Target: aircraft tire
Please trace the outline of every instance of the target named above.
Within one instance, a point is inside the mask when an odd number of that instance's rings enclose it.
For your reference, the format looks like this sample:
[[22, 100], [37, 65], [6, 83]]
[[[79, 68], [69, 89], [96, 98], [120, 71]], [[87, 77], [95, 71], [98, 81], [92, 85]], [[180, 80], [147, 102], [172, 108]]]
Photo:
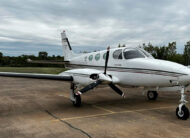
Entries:
[[189, 110], [188, 109], [184, 104], [181, 109], [181, 112], [179, 111], [179, 107], [177, 107], [176, 112], [176, 116], [179, 118], [177, 119], [186, 120], [189, 118]]
[[76, 107], [80, 107], [81, 105], [81, 96], [79, 95], [74, 95], [74, 97], [75, 101], [72, 101], [74, 106]]
[[158, 96], [158, 95], [157, 91], [148, 91], [147, 94], [148, 99], [151, 100], [156, 100]]

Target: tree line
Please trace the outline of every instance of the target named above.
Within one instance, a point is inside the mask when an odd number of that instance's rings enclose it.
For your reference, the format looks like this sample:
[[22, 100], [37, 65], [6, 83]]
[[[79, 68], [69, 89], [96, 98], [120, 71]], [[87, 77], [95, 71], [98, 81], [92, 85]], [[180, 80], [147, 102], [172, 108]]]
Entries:
[[64, 61], [64, 57], [60, 56], [54, 56], [56, 55], [50, 56], [48, 56], [48, 53], [44, 51], [42, 51], [38, 53], [38, 56], [30, 55], [23, 55], [15, 57], [8, 56], [4, 56], [2, 52], [0, 52], [0, 66], [3, 67], [64, 67], [64, 65], [56, 64], [46, 64], [36, 63], [32, 63], [28, 62], [28, 58], [29, 59], [33, 61]]
[[[179, 63], [185, 65], [190, 65], [190, 41], [189, 41], [185, 44], [184, 48], [184, 52], [181, 54], [176, 52], [176, 42], [171, 42], [166, 46], [167, 45], [160, 46], [154, 45], [150, 43], [146, 44], [144, 43], [138, 47], [140, 47], [143, 48], [151, 54], [152, 54], [153, 57], [157, 59], [167, 60]], [[36, 60], [47, 61], [64, 61], [64, 57], [60, 56], [54, 56], [56, 55], [50, 56], [48, 56], [48, 53], [44, 51], [42, 51], [38, 53], [38, 56], [30, 55], [23, 55], [16, 57], [6, 56], [5, 57], [1, 51], [0, 54], [0, 66], [5, 66], [24, 67], [64, 67], [64, 65], [58, 64], [49, 64], [31, 63], [27, 62], [27, 59], [30, 59], [36, 61]], [[120, 45], [119, 43], [118, 47], [125, 47], [125, 45]]]
[[185, 65], [190, 65], [190, 41], [189, 41], [185, 44], [184, 49], [184, 50], [182, 54], [176, 52], [176, 42], [167, 43], [169, 44], [167, 46], [163, 45], [165, 46], [154, 46], [150, 43], [149, 42], [146, 46], [146, 44], [143, 44], [142, 47], [151, 54], [153, 54], [151, 55], [157, 59], [160, 59], [167, 60], [179, 63]]

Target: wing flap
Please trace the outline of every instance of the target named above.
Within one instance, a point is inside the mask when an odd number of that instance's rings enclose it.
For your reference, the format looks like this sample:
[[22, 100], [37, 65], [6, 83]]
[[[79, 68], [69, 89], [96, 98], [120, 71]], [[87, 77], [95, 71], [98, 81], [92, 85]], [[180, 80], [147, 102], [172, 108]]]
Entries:
[[68, 81], [73, 81], [73, 77], [68, 75], [68, 76], [59, 75], [45, 74], [41, 74], [25, 73], [18, 73], [4, 72], [0, 72], [0, 76], [5, 77], [13, 77], [22, 78], [26, 78], [41, 79], [53, 80]]

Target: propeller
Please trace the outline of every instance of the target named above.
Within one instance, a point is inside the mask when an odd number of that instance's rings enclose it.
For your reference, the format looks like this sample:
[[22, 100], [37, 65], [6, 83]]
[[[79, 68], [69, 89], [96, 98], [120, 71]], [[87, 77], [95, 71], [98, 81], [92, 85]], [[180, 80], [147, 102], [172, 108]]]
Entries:
[[76, 92], [76, 95], [80, 95], [96, 87], [100, 84], [101, 84], [105, 81], [109, 83], [107, 84], [117, 93], [124, 98], [125, 98], [124, 92], [123, 92], [117, 87], [112, 83], [112, 81], [111, 77], [107, 75], [107, 67], [109, 58], [110, 46], [109, 48], [108, 46], [106, 55], [105, 64], [104, 72], [103, 74], [99, 74], [99, 79], [92, 83], [88, 85], [82, 89]]
[[103, 82], [100, 80], [98, 80], [88, 85], [79, 91], [76, 92], [77, 95], [80, 95], [94, 88]]
[[105, 62], [105, 66], [104, 73], [105, 75], [107, 71], [107, 66], [109, 58], [110, 47], [108, 47], [107, 50]]
[[125, 98], [125, 96], [124, 92], [123, 92], [117, 87], [112, 83], [110, 83], [109, 86], [117, 93], [124, 98]]

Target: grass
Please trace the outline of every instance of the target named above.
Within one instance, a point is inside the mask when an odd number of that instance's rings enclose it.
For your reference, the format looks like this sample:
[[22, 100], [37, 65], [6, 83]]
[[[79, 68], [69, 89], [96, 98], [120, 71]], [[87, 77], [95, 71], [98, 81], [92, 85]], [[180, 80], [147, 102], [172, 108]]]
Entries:
[[10, 72], [25, 73], [35, 73], [50, 74], [57, 74], [62, 72], [66, 70], [65, 68], [61, 68], [49, 67], [0, 67], [0, 72]]

